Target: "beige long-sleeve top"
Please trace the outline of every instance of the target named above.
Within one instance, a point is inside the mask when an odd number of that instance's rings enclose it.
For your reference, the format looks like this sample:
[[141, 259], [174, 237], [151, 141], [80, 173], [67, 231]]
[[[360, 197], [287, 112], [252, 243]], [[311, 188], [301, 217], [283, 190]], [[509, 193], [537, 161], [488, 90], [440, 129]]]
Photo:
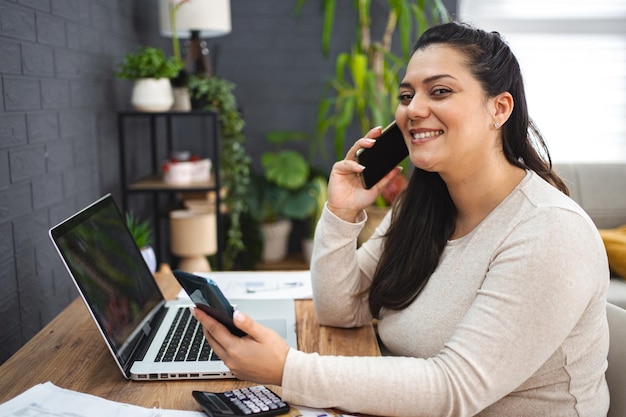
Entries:
[[[284, 370], [281, 395], [289, 402], [316, 407], [338, 407], [348, 411], [388, 416], [607, 416], [609, 395], [604, 376], [609, 343], [605, 304], [609, 273], [604, 247], [594, 224], [579, 206], [534, 173], [530, 171], [515, 190], [470, 234], [448, 243], [438, 266], [418, 298], [406, 309], [399, 311], [383, 310], [378, 329], [382, 341], [394, 356], [372, 357], [347, 357], [321, 356], [290, 349]], [[369, 287], [380, 253], [381, 236], [389, 225], [389, 215], [381, 224], [374, 236], [357, 251], [356, 239], [364, 220], [354, 223], [344, 222], [326, 209], [318, 225], [311, 270], [317, 316], [322, 324], [345, 327], [359, 326], [371, 322], [366, 297], [354, 296]]]

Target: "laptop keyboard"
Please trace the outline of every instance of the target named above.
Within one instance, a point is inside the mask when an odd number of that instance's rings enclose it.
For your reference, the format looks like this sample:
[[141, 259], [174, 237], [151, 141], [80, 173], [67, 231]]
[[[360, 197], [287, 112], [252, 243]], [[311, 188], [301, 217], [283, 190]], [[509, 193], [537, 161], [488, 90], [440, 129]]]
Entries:
[[159, 362], [207, 361], [220, 359], [213, 353], [212, 349], [204, 337], [201, 324], [192, 316], [188, 308], [180, 308], [176, 315], [155, 360]]

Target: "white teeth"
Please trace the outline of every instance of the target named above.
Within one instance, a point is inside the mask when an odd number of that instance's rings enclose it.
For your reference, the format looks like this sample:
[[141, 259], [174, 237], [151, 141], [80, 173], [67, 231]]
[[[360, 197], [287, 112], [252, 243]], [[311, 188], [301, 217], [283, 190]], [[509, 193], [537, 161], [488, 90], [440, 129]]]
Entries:
[[438, 131], [433, 131], [427, 132], [417, 133], [413, 135], [413, 138], [416, 139], [422, 139], [436, 136], [442, 134], [443, 134], [443, 130], [436, 130]]

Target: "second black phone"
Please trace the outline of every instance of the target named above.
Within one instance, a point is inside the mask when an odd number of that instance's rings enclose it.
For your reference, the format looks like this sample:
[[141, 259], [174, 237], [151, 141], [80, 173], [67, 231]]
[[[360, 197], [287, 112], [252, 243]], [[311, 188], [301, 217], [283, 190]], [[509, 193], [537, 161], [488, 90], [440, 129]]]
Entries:
[[175, 277], [196, 306], [219, 321], [229, 329], [232, 334], [245, 337], [246, 333], [236, 327], [233, 321], [233, 315], [234, 309], [214, 281], [210, 279], [202, 277], [179, 270], [175, 270], [173, 273]]

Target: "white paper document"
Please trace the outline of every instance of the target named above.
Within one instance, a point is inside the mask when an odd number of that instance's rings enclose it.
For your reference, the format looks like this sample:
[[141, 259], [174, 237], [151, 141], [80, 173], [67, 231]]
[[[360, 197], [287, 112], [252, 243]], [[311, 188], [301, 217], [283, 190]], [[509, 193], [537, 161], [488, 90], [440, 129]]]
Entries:
[[[204, 412], [147, 408], [108, 400], [95, 396], [61, 388], [56, 386], [50, 382], [36, 385], [23, 393], [0, 405], [0, 417], [135, 417], [208, 417]], [[352, 417], [344, 414], [339, 414], [319, 409], [292, 406], [291, 411], [284, 416], [297, 417]]]
[[[246, 299], [312, 299], [312, 291], [310, 271], [304, 271], [244, 271], [196, 272], [195, 275], [209, 278], [216, 282], [220, 289], [229, 300]], [[179, 293], [179, 298], [189, 299], [184, 290]]]
[[108, 400], [95, 396], [57, 387], [49, 381], [45, 383], [36, 385], [18, 396], [0, 405], [0, 417], [58, 417], [62, 416], [83, 417], [207, 417], [203, 412], [191, 411], [170, 410], [147, 408]]

